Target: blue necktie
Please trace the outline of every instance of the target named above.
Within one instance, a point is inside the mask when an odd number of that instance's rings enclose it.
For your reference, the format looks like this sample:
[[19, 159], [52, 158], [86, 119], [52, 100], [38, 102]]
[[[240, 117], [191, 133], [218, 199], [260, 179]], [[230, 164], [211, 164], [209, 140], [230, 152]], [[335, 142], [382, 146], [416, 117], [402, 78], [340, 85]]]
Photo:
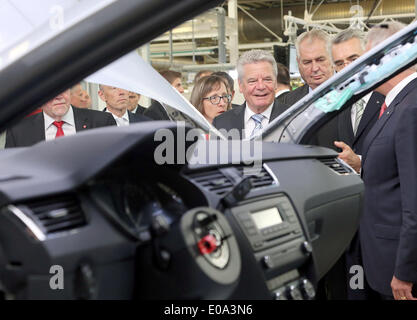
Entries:
[[264, 117], [262, 114], [255, 114], [251, 116], [251, 119], [255, 122], [255, 126], [251, 134], [251, 138], [253, 136], [262, 129], [262, 121]]

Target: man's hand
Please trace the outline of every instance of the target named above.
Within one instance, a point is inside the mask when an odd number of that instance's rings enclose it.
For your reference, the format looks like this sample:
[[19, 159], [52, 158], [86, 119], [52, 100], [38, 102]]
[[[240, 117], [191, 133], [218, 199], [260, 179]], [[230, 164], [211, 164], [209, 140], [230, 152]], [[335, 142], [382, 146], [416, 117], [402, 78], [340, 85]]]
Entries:
[[361, 164], [361, 160], [359, 156], [353, 152], [353, 150], [345, 143], [341, 141], [336, 141], [335, 140], [334, 145], [342, 150], [338, 157], [344, 161], [348, 164], [358, 173], [360, 172]]
[[391, 283], [392, 292], [395, 299], [396, 300], [417, 300], [417, 299], [413, 297], [412, 293], [412, 289], [413, 283], [400, 280], [393, 276]]

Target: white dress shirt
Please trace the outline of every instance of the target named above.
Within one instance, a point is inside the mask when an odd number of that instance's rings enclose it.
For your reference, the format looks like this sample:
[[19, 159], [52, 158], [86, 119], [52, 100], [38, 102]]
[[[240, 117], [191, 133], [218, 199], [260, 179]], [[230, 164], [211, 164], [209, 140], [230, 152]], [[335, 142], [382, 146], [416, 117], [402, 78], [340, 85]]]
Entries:
[[[64, 121], [62, 128], [65, 136], [74, 135], [76, 132], [74, 117], [74, 115], [72, 107], [70, 106], [67, 113], [63, 116], [61, 120]], [[44, 117], [45, 139], [46, 140], [51, 140], [55, 139], [58, 128], [52, 123], [56, 121], [44, 112], [43, 113]]]
[[[351, 116], [352, 128], [355, 128], [356, 118], [356, 104], [355, 102], [352, 106], [351, 111]], [[365, 110], [368, 103], [372, 94], [372, 91], [366, 95], [361, 98], [362, 99], [363, 99], [365, 103], [364, 107], [364, 111]]]
[[[417, 73], [414, 73], [405, 78], [401, 81], [392, 89], [389, 92], [386, 96], [385, 101], [387, 108], [388, 109], [390, 105], [398, 94], [404, 89], [406, 85], [416, 78], [417, 78]], [[362, 162], [362, 157], [361, 155], [357, 155], [360, 157], [360, 158]], [[359, 172], [360, 173], [361, 171], [361, 167]]]
[[125, 112], [122, 116], [123, 117], [118, 117], [112, 113], [106, 108], [106, 112], [111, 113], [115, 120], [118, 127], [121, 126], [128, 126], [129, 124], [129, 119], [127, 109]]
[[395, 98], [408, 84], [409, 83], [416, 78], [417, 78], [417, 73], [414, 72], [414, 73], [405, 78], [401, 81], [392, 89], [389, 92], [386, 96], [385, 102], [387, 107], [388, 109], [389, 107]]
[[[244, 124], [245, 138], [249, 138], [251, 135], [255, 127], [255, 123], [253, 119], [251, 118], [255, 113], [246, 105], [244, 119]], [[272, 109], [274, 103], [272, 103], [265, 111], [261, 113], [264, 116], [261, 123], [262, 124], [262, 128], [265, 128], [268, 124], [270, 120]]]

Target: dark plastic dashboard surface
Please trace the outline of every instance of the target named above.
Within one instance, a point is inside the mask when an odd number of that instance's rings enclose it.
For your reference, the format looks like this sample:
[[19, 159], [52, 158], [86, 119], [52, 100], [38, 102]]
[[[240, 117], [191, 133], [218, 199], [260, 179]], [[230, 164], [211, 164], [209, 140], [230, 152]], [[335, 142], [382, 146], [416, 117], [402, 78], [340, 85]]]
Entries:
[[[282, 144], [263, 143], [259, 172], [249, 175], [251, 164], [233, 150], [228, 149], [232, 162], [191, 165], [183, 164], [155, 164], [154, 151], [162, 143], [154, 140], [154, 131], [160, 128], [169, 128], [175, 136], [177, 126], [167, 122], [153, 122], [122, 128], [103, 128], [48, 142], [39, 143], [31, 148], [1, 151], [0, 158], [9, 175], [1, 177], [0, 252], [0, 281], [11, 297], [25, 299], [111, 298], [130, 299], [268, 299], [276, 298], [309, 299], [314, 298], [314, 286], [342, 254], [356, 230], [360, 212], [363, 186], [359, 177], [336, 160], [337, 154], [325, 148]], [[63, 265], [68, 275], [65, 279], [67, 290], [57, 292], [49, 289], [49, 268], [53, 265]]]

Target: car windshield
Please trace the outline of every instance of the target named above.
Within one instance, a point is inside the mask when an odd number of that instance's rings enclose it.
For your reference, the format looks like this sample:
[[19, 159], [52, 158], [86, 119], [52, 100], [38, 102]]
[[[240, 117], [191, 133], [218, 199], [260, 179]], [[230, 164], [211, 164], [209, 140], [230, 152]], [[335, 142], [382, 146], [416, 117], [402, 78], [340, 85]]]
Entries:
[[[405, 66], [410, 64], [416, 59], [414, 35], [417, 26], [415, 22], [368, 52], [342, 71], [329, 79], [270, 123], [267, 127], [252, 139], [261, 138], [268, 141], [300, 143], [305, 132], [328, 113], [340, 110], [346, 103], [357, 100], [383, 80]], [[0, 5], [0, 72], [11, 64], [68, 29], [114, 2], [114, 0], [91, 1], [51, 0], [34, 3], [21, 0], [15, 1], [2, 1]], [[171, 107], [179, 111], [181, 116], [174, 120], [181, 120], [224, 138], [189, 101], [187, 97], [177, 91], [146, 61], [134, 50], [84, 79], [82, 84], [94, 94], [95, 109], [104, 110], [105, 104], [96, 96], [99, 84], [121, 88], [134, 92], [146, 97], [158, 101], [165, 107]], [[11, 29], [15, 30], [14, 34], [7, 31]], [[395, 64], [391, 61], [395, 56]]]
[[[61, 33], [110, 4], [116, 0], [103, 0], [99, 1], [85, 0], [81, 1], [73, 0], [46, 0], [39, 3], [18, 0], [16, 1], [1, 1], [0, 10], [0, 72], [38, 47], [43, 45]], [[97, 97], [98, 85], [104, 85], [121, 88], [160, 102], [165, 106], [169, 106], [179, 111], [182, 115], [180, 119], [200, 128], [207, 132], [209, 131], [221, 135], [190, 103], [186, 98], [177, 91], [147, 62], [142, 59], [137, 50], [135, 50], [110, 64], [86, 78], [82, 82], [85, 88], [92, 92], [92, 99], [95, 105], [92, 109], [103, 110], [106, 105]], [[146, 73], [147, 77], [137, 77]], [[10, 33], [11, 28], [15, 33]]]
[[116, 1], [114, 0], [85, 0], [81, 1], [73, 0], [47, 0], [37, 1], [15, 0], [4, 0], [0, 2], [0, 71], [29, 52], [33, 50], [72, 26], [108, 5]]

